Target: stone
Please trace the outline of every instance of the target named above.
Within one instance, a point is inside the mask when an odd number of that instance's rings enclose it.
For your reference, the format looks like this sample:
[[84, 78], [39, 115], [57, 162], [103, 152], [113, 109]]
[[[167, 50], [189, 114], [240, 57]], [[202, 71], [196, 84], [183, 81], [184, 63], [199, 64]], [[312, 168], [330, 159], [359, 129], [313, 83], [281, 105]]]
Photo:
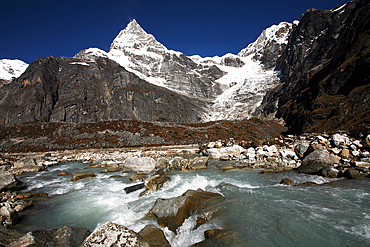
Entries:
[[273, 156], [278, 153], [278, 151], [275, 145], [271, 145], [271, 146], [264, 145], [263, 148], [263, 150], [267, 153], [265, 154], [269, 157]]
[[194, 158], [189, 160], [189, 164], [188, 166], [189, 170], [195, 170], [208, 169], [208, 165], [209, 159], [208, 157], [196, 157]]
[[349, 179], [355, 179], [363, 177], [363, 175], [358, 172], [356, 168], [350, 168], [348, 169], [343, 173], [342, 177], [345, 177]]
[[2, 247], [9, 246], [10, 243], [22, 237], [22, 234], [15, 230], [7, 227], [0, 224], [0, 246]]
[[283, 179], [280, 181], [280, 184], [287, 185], [293, 185], [294, 184], [292, 180], [287, 178]]
[[27, 156], [22, 159], [17, 161], [14, 163], [14, 167], [11, 170], [13, 174], [19, 175], [23, 173], [36, 172], [43, 170], [43, 168], [42, 166], [38, 166], [33, 158]]
[[132, 170], [136, 171], [149, 172], [153, 171], [156, 167], [156, 162], [153, 158], [147, 157], [129, 157], [123, 162], [123, 166]]
[[309, 143], [305, 142], [301, 142], [297, 144], [294, 148], [294, 150], [299, 158], [303, 161], [304, 155], [306, 152], [309, 146]]
[[94, 172], [90, 171], [85, 171], [83, 172], [76, 172], [73, 176], [70, 181], [76, 182], [82, 179], [94, 177], [96, 177], [96, 174]]
[[320, 172], [326, 168], [331, 167], [335, 162], [334, 158], [325, 150], [316, 150], [306, 156], [302, 163], [298, 168], [298, 172], [310, 174], [316, 174]]
[[256, 152], [254, 148], [253, 147], [249, 147], [245, 153], [244, 151], [244, 155], [250, 159], [254, 159], [256, 156]]
[[18, 190], [22, 189], [26, 187], [26, 185], [24, 182], [20, 181], [16, 178], [14, 174], [8, 171], [0, 171], [0, 192], [5, 191], [11, 191]]
[[165, 182], [172, 180], [169, 178], [171, 177], [160, 175], [161, 174], [157, 174], [155, 175], [150, 177], [145, 180], [145, 184], [146, 188], [152, 191], [156, 191], [162, 188]]
[[364, 139], [362, 143], [363, 147], [367, 149], [370, 149], [370, 134], [368, 135], [367, 135]]
[[235, 145], [231, 147], [225, 147], [208, 149], [207, 151], [208, 153], [208, 157], [212, 159], [218, 159], [222, 156], [227, 155], [232, 155], [230, 156], [238, 155], [245, 151], [245, 149], [238, 145]]
[[121, 246], [132, 247], [150, 247], [150, 244], [146, 241], [137, 233], [129, 229], [124, 226], [111, 222], [107, 222], [96, 229], [84, 240], [81, 246], [84, 247], [98, 247], [96, 246], [109, 247]]
[[11, 207], [9, 203], [5, 202], [4, 204], [5, 205], [0, 208], [0, 215], [1, 223], [2, 225], [11, 226], [15, 224], [16, 224], [18, 217], [17, 211], [16, 211]]
[[66, 176], [73, 175], [71, 173], [63, 171], [64, 172], [62, 172], [57, 176]]
[[199, 189], [197, 190], [189, 190], [180, 196], [175, 198], [166, 199], [158, 198], [152, 208], [147, 215], [147, 219], [153, 218], [157, 220], [158, 224], [164, 227], [167, 226], [171, 231], [176, 232], [176, 229], [183, 224], [183, 222], [195, 212], [200, 213], [207, 208], [212, 206], [216, 206], [217, 202], [224, 199], [222, 195], [217, 193], [209, 192]]
[[323, 169], [321, 175], [325, 177], [332, 178], [337, 178], [339, 173], [339, 170], [338, 170], [334, 168], [331, 167]]
[[33, 206], [33, 202], [32, 201], [28, 201], [22, 200], [17, 202], [16, 201], [16, 206], [14, 208], [15, 211], [20, 212], [28, 208]]
[[212, 142], [208, 143], [206, 147], [209, 149], [210, 148], [214, 148], [216, 143], [215, 142]]
[[282, 149], [281, 151], [280, 149], [280, 153], [279, 151], [281, 157], [284, 159], [296, 159], [298, 158], [296, 154], [293, 150], [287, 149]]
[[354, 163], [356, 167], [363, 167], [370, 168], [370, 162], [355, 161]]
[[144, 181], [148, 176], [148, 174], [146, 173], [136, 173], [132, 175], [131, 174], [130, 179], [132, 181]]
[[89, 236], [90, 232], [89, 230], [83, 227], [71, 227], [65, 226], [58, 229], [42, 230], [37, 230], [29, 232], [17, 240], [11, 243], [8, 247], [31, 246], [43, 246], [64, 247], [76, 247], [80, 246], [83, 242], [85, 238]]
[[151, 247], [170, 247], [170, 245], [163, 232], [163, 231], [154, 225], [150, 224], [151, 225], [146, 225], [138, 234], [146, 241], [149, 243]]
[[349, 145], [350, 143], [349, 138], [339, 134], [335, 134], [331, 136], [331, 140], [334, 146], [339, 147], [341, 146], [339, 145]]
[[350, 158], [350, 151], [347, 149], [342, 149], [340, 153], [339, 154], [342, 158], [346, 159]]
[[204, 233], [205, 240], [202, 241], [191, 246], [199, 246], [197, 247], [206, 246], [228, 246], [233, 247], [242, 246], [246, 245], [240, 239], [240, 238], [235, 232], [222, 229], [214, 229], [210, 230], [206, 230]]
[[126, 193], [127, 194], [128, 194], [135, 191], [145, 188], [145, 184], [143, 183], [138, 183], [140, 184], [136, 184], [125, 188], [124, 189]]

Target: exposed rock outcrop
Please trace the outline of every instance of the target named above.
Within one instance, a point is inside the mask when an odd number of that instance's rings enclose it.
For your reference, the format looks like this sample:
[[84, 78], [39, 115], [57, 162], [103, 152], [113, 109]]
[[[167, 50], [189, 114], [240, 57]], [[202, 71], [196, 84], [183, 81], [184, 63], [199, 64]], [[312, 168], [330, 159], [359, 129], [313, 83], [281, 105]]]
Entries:
[[24, 73], [12, 83], [0, 88], [0, 125], [16, 125], [28, 123], [49, 122], [60, 122], [83, 123], [117, 119], [134, 119], [144, 121], [161, 121], [191, 123], [199, 122], [205, 103], [196, 99], [177, 94], [167, 89], [153, 85], [141, 79], [134, 74], [128, 71], [112, 60], [100, 57], [95, 62], [87, 62], [83, 60], [72, 58], [51, 57], [38, 59], [30, 65]]
[[316, 132], [344, 129], [358, 132], [363, 131], [367, 132], [366, 127], [370, 119], [370, 107], [369, 103], [370, 87], [370, 62], [369, 58], [370, 50], [370, 7], [367, 0], [354, 0], [344, 5], [325, 11], [312, 9], [307, 11], [289, 37], [289, 42], [283, 54], [278, 58], [276, 68], [281, 71], [283, 83], [276, 89], [268, 93], [263, 102], [268, 104], [265, 108], [265, 113], [270, 113], [277, 110], [276, 116], [284, 119], [291, 133]]
[[83, 242], [81, 246], [85, 247], [94, 246], [103, 246], [112, 247], [116, 246], [137, 247], [150, 247], [150, 244], [146, 241], [137, 233], [121, 225], [115, 224], [117, 223], [108, 222], [95, 229], [93, 233], [88, 236]]
[[159, 224], [163, 226], [167, 226], [171, 231], [176, 232], [177, 227], [181, 226], [185, 219], [189, 217], [195, 212], [199, 213], [204, 210], [211, 206], [216, 204], [217, 201], [223, 200], [223, 196], [221, 194], [209, 192], [200, 189], [196, 190], [189, 190], [181, 196], [175, 198], [167, 199], [158, 198], [155, 204], [149, 212], [147, 217], [153, 217], [157, 220]]
[[65, 226], [58, 229], [44, 230], [37, 230], [29, 232], [17, 240], [8, 245], [9, 247], [30, 246], [45, 246], [66, 247], [64, 246], [76, 247], [80, 246], [86, 237], [90, 234], [89, 230], [83, 227], [69, 227]]

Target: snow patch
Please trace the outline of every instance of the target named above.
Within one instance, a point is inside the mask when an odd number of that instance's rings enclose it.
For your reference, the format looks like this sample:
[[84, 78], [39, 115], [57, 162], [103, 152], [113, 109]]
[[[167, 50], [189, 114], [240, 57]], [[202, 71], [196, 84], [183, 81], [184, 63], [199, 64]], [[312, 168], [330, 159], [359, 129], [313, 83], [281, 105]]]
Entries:
[[29, 65], [26, 63], [20, 60], [16, 59], [4, 59], [0, 60], [0, 79], [9, 80], [10, 80], [13, 78], [17, 78], [27, 69]]

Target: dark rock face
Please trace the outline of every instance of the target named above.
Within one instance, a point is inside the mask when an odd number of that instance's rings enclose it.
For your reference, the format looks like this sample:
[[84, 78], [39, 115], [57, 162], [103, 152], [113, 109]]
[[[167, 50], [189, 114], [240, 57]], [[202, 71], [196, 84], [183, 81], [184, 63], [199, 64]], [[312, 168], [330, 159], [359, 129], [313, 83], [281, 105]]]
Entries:
[[80, 246], [86, 237], [90, 234], [89, 230], [83, 227], [69, 227], [65, 226], [59, 229], [45, 230], [37, 230], [30, 232], [26, 234], [22, 237], [8, 245], [12, 247], [19, 246], [55, 246], [61, 247], [67, 246], [74, 247]]
[[205, 103], [201, 101], [183, 96], [161, 87], [150, 84], [127, 71], [112, 60], [98, 57], [95, 62], [85, 62], [79, 59], [71, 58], [51, 57], [39, 59], [32, 63], [23, 75], [11, 83], [0, 88], [0, 125], [17, 125], [26, 123], [51, 122], [85, 123], [117, 119], [134, 119], [142, 121], [158, 121], [191, 123], [199, 122]]
[[277, 61], [276, 69], [281, 71], [283, 83], [276, 89], [268, 93], [263, 101], [267, 104], [264, 111], [268, 113], [277, 110], [277, 118], [283, 117], [289, 127], [288, 132], [295, 133], [329, 130], [363, 128], [370, 120], [370, 107], [369, 103], [370, 95], [370, 59], [370, 6], [366, 0], [355, 0], [343, 6], [330, 10], [322, 11], [311, 9], [301, 19], [299, 25], [294, 28], [285, 51]]

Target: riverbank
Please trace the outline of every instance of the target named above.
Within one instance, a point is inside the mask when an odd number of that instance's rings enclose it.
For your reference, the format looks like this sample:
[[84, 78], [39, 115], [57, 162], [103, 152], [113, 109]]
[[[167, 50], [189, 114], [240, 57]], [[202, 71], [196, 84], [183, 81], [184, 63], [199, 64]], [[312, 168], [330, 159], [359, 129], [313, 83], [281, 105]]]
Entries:
[[[106, 174], [122, 174], [137, 181], [133, 184], [145, 184], [137, 191], [139, 197], [152, 196], [165, 185], [171, 183], [171, 177], [167, 175], [173, 171], [191, 171], [195, 172], [207, 169], [211, 161], [220, 161], [212, 168], [223, 172], [240, 171], [253, 168], [264, 174], [289, 171], [314, 174], [330, 178], [353, 178], [368, 177], [370, 165], [366, 139], [357, 140], [342, 134], [328, 135], [310, 135], [297, 136], [289, 136], [273, 139], [263, 143], [237, 142], [232, 139], [207, 143], [201, 146], [195, 145], [164, 147], [115, 149], [99, 150], [59, 151], [43, 153], [21, 153], [5, 154], [2, 158], [2, 170], [20, 176], [29, 172], [36, 172], [54, 168], [66, 163], [77, 162], [82, 163], [86, 170], [93, 170], [93, 175]], [[2, 209], [6, 208], [10, 212], [18, 206], [20, 201], [29, 201], [33, 193], [24, 194], [17, 192], [5, 192], [2, 198]], [[16, 179], [8, 187], [17, 190], [25, 186]], [[289, 172], [285, 178], [293, 181], [285, 183], [294, 185], [295, 181], [289, 178]], [[309, 171], [302, 170], [303, 165], [308, 167]], [[70, 180], [74, 174], [65, 174]], [[18, 211], [27, 214], [27, 206], [23, 211]], [[299, 181], [301, 185], [306, 181]], [[95, 178], [82, 178], [86, 180]], [[223, 231], [218, 234], [225, 234]]]

